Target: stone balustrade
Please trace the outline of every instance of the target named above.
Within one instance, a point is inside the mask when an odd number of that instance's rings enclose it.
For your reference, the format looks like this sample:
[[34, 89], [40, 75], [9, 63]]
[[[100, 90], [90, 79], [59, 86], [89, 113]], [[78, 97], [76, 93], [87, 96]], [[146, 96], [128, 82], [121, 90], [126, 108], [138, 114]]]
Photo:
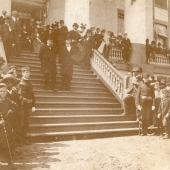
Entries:
[[148, 62], [150, 64], [159, 65], [166, 66], [170, 66], [170, 57], [168, 56], [166, 56], [161, 54], [157, 54], [155, 55], [155, 59], [154, 61], [151, 57]]
[[122, 99], [124, 95], [125, 87], [125, 78], [102, 56], [99, 52], [95, 50], [92, 57], [91, 62], [92, 68], [97, 75], [98, 77], [106, 86], [117, 99], [122, 105]]
[[121, 49], [117, 47], [112, 47], [110, 51], [109, 58], [109, 60], [115, 60], [113, 61], [118, 60], [123, 60], [122, 55], [122, 49]]

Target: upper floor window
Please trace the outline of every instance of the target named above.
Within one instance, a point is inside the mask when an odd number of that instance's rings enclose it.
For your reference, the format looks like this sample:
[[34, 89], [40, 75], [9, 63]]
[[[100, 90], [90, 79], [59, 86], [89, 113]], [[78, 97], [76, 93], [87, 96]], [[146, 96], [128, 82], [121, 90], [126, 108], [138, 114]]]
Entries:
[[155, 5], [161, 8], [167, 9], [167, 0], [155, 0]]

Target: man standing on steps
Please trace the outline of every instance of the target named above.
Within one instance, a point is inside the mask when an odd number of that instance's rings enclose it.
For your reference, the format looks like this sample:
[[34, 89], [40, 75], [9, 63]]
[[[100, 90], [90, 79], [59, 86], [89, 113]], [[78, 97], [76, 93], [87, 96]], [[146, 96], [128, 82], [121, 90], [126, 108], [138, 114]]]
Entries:
[[78, 47], [77, 49], [76, 45], [72, 45], [71, 42], [71, 37], [72, 36], [68, 35], [67, 36], [65, 39], [65, 43], [62, 47], [60, 53], [60, 59], [61, 69], [62, 81], [62, 85], [61, 89], [62, 91], [66, 91], [70, 92], [70, 84], [72, 79], [73, 69], [74, 61], [71, 57], [72, 55], [76, 55], [78, 51]]
[[35, 112], [35, 99], [33, 89], [33, 87], [29, 80], [30, 74], [30, 68], [28, 67], [23, 67], [22, 70], [22, 78], [19, 87], [19, 92], [18, 92], [22, 101], [21, 106], [21, 110], [23, 118], [23, 124], [22, 131], [23, 143], [28, 144], [30, 144], [29, 143], [26, 137], [26, 132], [27, 134], [30, 120], [30, 111]]
[[127, 33], [125, 33], [124, 36], [123, 40], [122, 38], [122, 43], [121, 44], [123, 52], [122, 50], [123, 63], [124, 62], [125, 63], [129, 63], [129, 56], [131, 48], [131, 43], [129, 38], [127, 38]]
[[[56, 75], [57, 71], [56, 66], [56, 57], [58, 49], [53, 46], [53, 41], [51, 40], [47, 40], [47, 45], [41, 47], [39, 55], [39, 58], [41, 62], [41, 71], [43, 75], [44, 73], [45, 81], [45, 89], [48, 90], [50, 89], [55, 91]], [[51, 77], [51, 85], [50, 82], [50, 75]]]

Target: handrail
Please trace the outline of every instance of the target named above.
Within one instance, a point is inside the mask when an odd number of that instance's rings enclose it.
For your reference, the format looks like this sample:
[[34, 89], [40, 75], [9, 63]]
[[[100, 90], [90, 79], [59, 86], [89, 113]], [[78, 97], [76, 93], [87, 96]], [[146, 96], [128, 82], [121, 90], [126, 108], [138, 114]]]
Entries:
[[155, 54], [155, 59], [150, 58], [148, 61], [149, 64], [159, 65], [166, 66], [170, 66], [170, 57], [168, 56], [166, 56], [162, 54]]
[[93, 71], [96, 73], [99, 78], [105, 85], [116, 98], [121, 104], [123, 106], [122, 98], [124, 97], [125, 85], [125, 77], [118, 72], [101, 54], [98, 51], [94, 50], [92, 60], [91, 58], [91, 63]]

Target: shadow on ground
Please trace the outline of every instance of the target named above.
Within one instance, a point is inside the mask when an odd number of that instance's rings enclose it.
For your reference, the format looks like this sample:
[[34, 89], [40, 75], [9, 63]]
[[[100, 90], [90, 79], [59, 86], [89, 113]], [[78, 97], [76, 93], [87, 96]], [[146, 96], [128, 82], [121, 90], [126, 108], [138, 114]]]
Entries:
[[12, 168], [8, 167], [5, 163], [0, 163], [0, 170], [8, 170], [12, 169], [17, 170], [29, 170], [46, 169], [50, 169], [50, 163], [54, 162], [56, 163], [61, 161], [61, 160], [57, 158], [59, 154], [60, 153], [56, 151], [59, 150], [56, 148], [61, 147], [68, 147], [71, 145], [67, 145], [60, 143], [38, 143], [36, 144], [28, 145], [21, 148], [17, 148], [17, 152], [16, 157], [13, 162], [14, 162], [14, 164]]

